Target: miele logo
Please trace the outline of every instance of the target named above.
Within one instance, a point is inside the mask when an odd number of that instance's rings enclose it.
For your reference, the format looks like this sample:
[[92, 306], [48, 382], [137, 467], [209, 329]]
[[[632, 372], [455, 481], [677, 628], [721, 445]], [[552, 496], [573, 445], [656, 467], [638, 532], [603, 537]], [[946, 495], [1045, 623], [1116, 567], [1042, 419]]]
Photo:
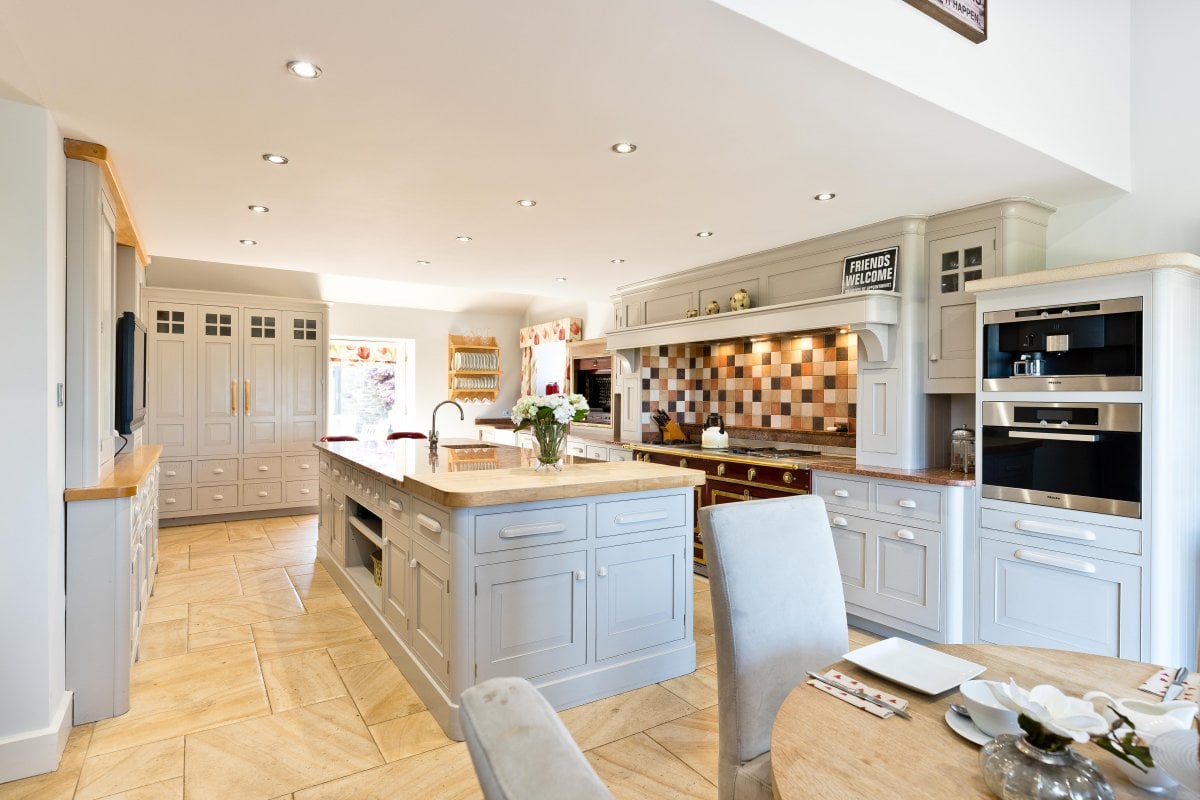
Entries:
[[1059, 380], [1048, 380], [1047, 383], [1049, 385], [1061, 385], [1063, 381]]
[[1064, 498], [1061, 496], [1055, 495], [1047, 493], [1045, 496], [1047, 499], [1054, 500], [1061, 500]]

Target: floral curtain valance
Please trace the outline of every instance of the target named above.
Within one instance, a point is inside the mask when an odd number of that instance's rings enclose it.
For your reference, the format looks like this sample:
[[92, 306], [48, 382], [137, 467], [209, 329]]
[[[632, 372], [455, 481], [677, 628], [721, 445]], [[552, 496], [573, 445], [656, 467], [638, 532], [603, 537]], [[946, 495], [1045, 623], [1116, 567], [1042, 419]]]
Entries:
[[369, 342], [340, 341], [329, 343], [329, 359], [331, 363], [352, 364], [395, 364], [397, 355], [395, 346]]
[[[522, 354], [521, 377], [521, 391], [523, 395], [539, 395], [543, 387], [533, 387], [534, 361], [533, 348], [537, 345], [553, 341], [569, 342], [581, 338], [582, 320], [578, 318], [564, 318], [520, 329], [519, 334], [519, 343]], [[564, 368], [563, 375], [568, 374], [569, 362]]]

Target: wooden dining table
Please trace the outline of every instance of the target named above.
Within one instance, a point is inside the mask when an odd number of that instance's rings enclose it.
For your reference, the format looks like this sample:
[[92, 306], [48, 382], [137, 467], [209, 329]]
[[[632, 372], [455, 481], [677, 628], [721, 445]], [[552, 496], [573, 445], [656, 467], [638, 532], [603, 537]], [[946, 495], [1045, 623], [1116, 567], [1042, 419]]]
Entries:
[[[956, 734], [944, 719], [950, 702], [963, 702], [956, 688], [932, 696], [895, 684], [844, 659], [829, 666], [877, 689], [907, 699], [911, 721], [895, 715], [881, 719], [803, 682], [792, 690], [782, 705], [772, 728], [771, 757], [775, 797], [781, 800], [869, 798], [995, 798], [984, 784], [980, 763], [980, 747]], [[1010, 678], [1027, 689], [1039, 684], [1052, 684], [1069, 695], [1080, 697], [1089, 690], [1101, 690], [1115, 697], [1154, 698], [1136, 688], [1159, 669], [1147, 663], [1063, 651], [1009, 646], [975, 645], [932, 645], [934, 649], [986, 666], [979, 678], [1005, 682]], [[1117, 798], [1149, 798], [1158, 796], [1134, 786], [1117, 768], [1111, 755], [1091, 743], [1072, 745], [1079, 754], [1094, 760], [1111, 785]]]

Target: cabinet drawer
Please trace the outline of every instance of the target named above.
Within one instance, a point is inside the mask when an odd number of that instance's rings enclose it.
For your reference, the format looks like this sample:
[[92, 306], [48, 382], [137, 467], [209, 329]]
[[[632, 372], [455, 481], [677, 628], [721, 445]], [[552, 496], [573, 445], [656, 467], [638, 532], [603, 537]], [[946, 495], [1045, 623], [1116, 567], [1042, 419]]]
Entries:
[[586, 445], [585, 450], [585, 456], [590, 459], [605, 461], [609, 460], [609, 449], [601, 445]]
[[941, 495], [937, 490], [919, 489], [909, 485], [880, 484], [876, 485], [876, 510], [881, 513], [935, 522], [940, 521]]
[[160, 482], [163, 486], [174, 485], [184, 485], [192, 483], [192, 465], [190, 461], [181, 461], [177, 462], [162, 462], [160, 465]]
[[618, 461], [625, 462], [634, 460], [634, 453], [630, 450], [622, 448], [609, 448], [608, 453], [608, 460], [614, 462]]
[[201, 460], [196, 462], [196, 474], [195, 481], [200, 482], [225, 482], [238, 479], [238, 459], [221, 459], [219, 460]]
[[384, 513], [405, 528], [411, 528], [412, 500], [410, 495], [393, 486], [385, 485], [383, 508]]
[[329, 474], [330, 472], [331, 459], [326, 454], [318, 454], [319, 471], [323, 474]]
[[587, 447], [586, 443], [568, 438], [565, 447], [565, 451], [567, 455], [583, 457], [587, 457]]
[[416, 539], [433, 545], [444, 551], [448, 550], [448, 546], [450, 531], [449, 516], [447, 512], [429, 503], [417, 498], [412, 498], [412, 520], [411, 529], [417, 534]]
[[310, 480], [288, 481], [285, 486], [285, 497], [287, 502], [292, 503], [313, 503], [317, 502], [319, 495], [318, 480], [315, 478]]
[[315, 451], [312, 455], [290, 456], [285, 458], [284, 469], [285, 476], [291, 478], [316, 478], [320, 469]]
[[864, 510], [868, 509], [870, 504], [870, 486], [868, 481], [839, 475], [821, 475], [813, 475], [813, 486], [812, 493], [821, 497], [827, 505], [839, 506]]
[[242, 486], [242, 497], [243, 505], [249, 506], [256, 505], [279, 504], [282, 500], [282, 484], [278, 482], [266, 482], [264, 483], [248, 483]]
[[1045, 539], [1045, 547], [1058, 543], [1094, 547], [1133, 554], [1142, 553], [1141, 531], [1057, 519], [1030, 514], [1013, 513], [986, 508], [982, 512], [982, 527], [999, 531], [1029, 535]]
[[687, 524], [685, 496], [680, 495], [656, 497], [597, 503], [596, 510], [597, 536], [607, 536], [679, 527]]
[[236, 508], [238, 504], [238, 486], [234, 483], [224, 485], [207, 485], [195, 488], [194, 493], [194, 508], [202, 510], [229, 508]]
[[248, 480], [261, 479], [276, 479], [282, 477], [282, 457], [249, 457], [243, 459], [243, 477]]
[[567, 507], [479, 515], [475, 521], [475, 548], [477, 553], [482, 553], [586, 539], [587, 533], [587, 506], [580, 505]]
[[166, 488], [161, 490], [159, 495], [160, 509], [162, 513], [174, 513], [192, 510], [192, 488]]

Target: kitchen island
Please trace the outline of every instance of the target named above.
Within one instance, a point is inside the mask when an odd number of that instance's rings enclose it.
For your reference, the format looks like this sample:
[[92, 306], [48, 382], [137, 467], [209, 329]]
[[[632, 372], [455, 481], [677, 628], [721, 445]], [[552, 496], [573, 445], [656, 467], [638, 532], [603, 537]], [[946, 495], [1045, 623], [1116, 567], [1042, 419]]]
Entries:
[[469, 440], [444, 442], [432, 454], [425, 440], [318, 443], [321, 494], [318, 556], [448, 736], [461, 740], [457, 701], [463, 689], [491, 677], [514, 674], [531, 680], [558, 710], [693, 672], [695, 667], [690, 559], [694, 486], [704, 484], [702, 472], [667, 465], [595, 462], [567, 456], [563, 471], [535, 471], [530, 451]]

